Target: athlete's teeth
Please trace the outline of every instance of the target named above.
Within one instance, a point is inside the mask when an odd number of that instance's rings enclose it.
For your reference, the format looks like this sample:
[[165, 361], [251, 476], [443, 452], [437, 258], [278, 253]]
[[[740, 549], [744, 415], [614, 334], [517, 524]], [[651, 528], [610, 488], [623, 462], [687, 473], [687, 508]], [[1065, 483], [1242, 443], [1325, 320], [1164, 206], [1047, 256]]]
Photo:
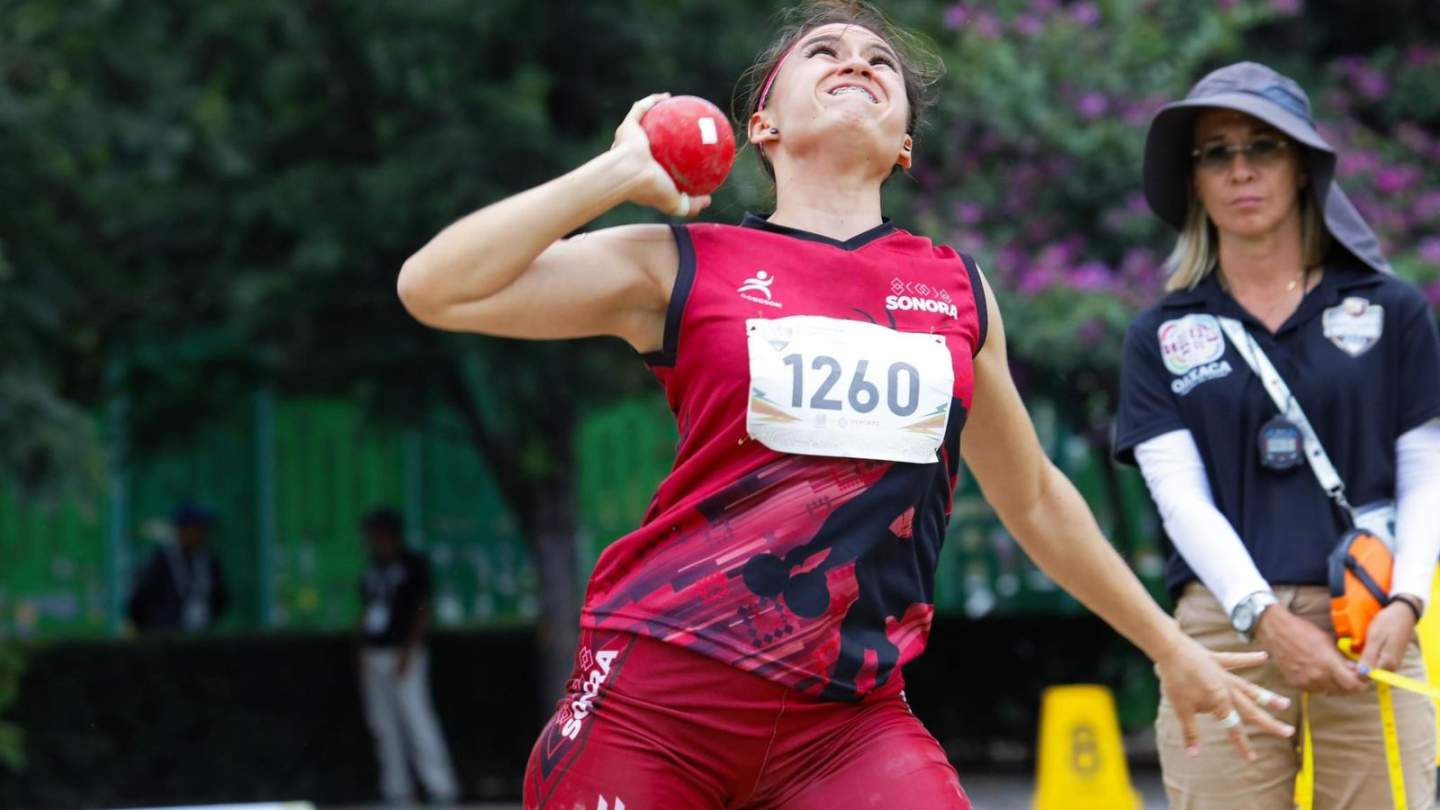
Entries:
[[878, 103], [876, 98], [869, 91], [857, 86], [848, 85], [838, 88], [830, 93], [832, 96], [848, 92], [865, 94], [872, 103]]

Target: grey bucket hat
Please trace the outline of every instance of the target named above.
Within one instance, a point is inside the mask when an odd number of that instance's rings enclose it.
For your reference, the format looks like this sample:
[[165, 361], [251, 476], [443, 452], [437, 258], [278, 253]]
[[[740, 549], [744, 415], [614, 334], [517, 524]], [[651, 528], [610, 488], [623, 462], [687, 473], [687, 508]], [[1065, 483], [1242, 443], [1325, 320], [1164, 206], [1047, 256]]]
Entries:
[[1307, 95], [1297, 83], [1266, 66], [1252, 62], [1241, 62], [1217, 69], [1200, 80], [1181, 101], [1172, 102], [1161, 109], [1152, 120], [1146, 140], [1143, 168], [1144, 193], [1151, 208], [1160, 218], [1177, 229], [1183, 228], [1190, 197], [1194, 119], [1201, 109], [1213, 107], [1233, 109], [1266, 122], [1307, 148], [1302, 151], [1314, 201], [1323, 205], [1325, 225], [1333, 239], [1332, 250], [1340, 249], [1360, 264], [1381, 272], [1392, 272], [1375, 235], [1334, 179], [1336, 152], [1316, 130]]

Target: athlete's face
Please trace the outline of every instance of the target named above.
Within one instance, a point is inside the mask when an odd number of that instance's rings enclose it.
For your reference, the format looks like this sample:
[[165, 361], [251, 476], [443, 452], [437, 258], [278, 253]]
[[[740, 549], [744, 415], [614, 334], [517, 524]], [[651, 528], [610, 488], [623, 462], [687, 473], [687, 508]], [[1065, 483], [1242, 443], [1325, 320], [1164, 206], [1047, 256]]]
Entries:
[[[1195, 160], [1192, 176], [1197, 195], [1222, 238], [1226, 235], [1253, 238], [1273, 233], [1293, 217], [1298, 225], [1300, 192], [1306, 181], [1299, 154], [1300, 147], [1283, 134], [1256, 118], [1236, 111], [1212, 108], [1203, 111], [1197, 116], [1194, 127], [1194, 143], [1201, 156]], [[1234, 151], [1235, 146], [1250, 146], [1250, 151]]]
[[846, 146], [865, 145], [866, 159], [876, 163], [883, 177], [893, 165], [910, 166], [910, 137], [906, 131], [909, 108], [899, 57], [883, 38], [863, 27], [839, 23], [821, 26], [805, 34], [784, 58], [763, 108], [752, 116], [749, 128], [750, 140], [765, 149], [773, 164], [782, 150], [797, 154], [834, 145], [837, 138]]

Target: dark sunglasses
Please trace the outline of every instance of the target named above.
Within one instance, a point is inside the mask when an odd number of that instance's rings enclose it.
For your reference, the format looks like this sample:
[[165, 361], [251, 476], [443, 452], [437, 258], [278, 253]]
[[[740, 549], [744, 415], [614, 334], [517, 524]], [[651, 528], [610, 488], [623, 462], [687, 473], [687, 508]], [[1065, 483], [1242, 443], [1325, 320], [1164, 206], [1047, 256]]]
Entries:
[[1206, 171], [1218, 173], [1228, 171], [1234, 155], [1243, 154], [1252, 166], [1259, 169], [1268, 169], [1278, 164], [1290, 146], [1289, 142], [1281, 138], [1259, 137], [1247, 143], [1237, 144], [1217, 144], [1193, 150], [1192, 157], [1198, 166]]

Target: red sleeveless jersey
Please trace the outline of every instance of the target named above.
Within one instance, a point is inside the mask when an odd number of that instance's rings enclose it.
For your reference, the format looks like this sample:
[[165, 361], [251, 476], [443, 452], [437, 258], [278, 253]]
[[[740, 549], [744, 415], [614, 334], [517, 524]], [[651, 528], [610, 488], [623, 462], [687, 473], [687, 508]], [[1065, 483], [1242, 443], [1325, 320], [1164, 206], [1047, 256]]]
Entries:
[[[779, 226], [748, 214], [741, 226], [706, 224], [672, 226], [681, 257], [660, 351], [644, 358], [662, 384], [680, 431], [677, 458], [638, 529], [615, 542], [598, 558], [581, 615], [584, 628], [630, 632], [677, 644], [813, 695], [852, 701], [886, 685], [899, 690], [898, 668], [924, 649], [933, 615], [934, 574], [958, 471], [959, 436], [973, 393], [973, 357], [985, 341], [986, 315], [977, 268], [969, 258], [886, 223], [844, 242]], [[865, 321], [901, 331], [940, 334], [950, 354], [955, 380], [947, 425], [936, 463], [925, 464], [789, 454], [772, 451], [747, 435], [746, 418], [750, 389], [746, 320], [796, 315]]]

